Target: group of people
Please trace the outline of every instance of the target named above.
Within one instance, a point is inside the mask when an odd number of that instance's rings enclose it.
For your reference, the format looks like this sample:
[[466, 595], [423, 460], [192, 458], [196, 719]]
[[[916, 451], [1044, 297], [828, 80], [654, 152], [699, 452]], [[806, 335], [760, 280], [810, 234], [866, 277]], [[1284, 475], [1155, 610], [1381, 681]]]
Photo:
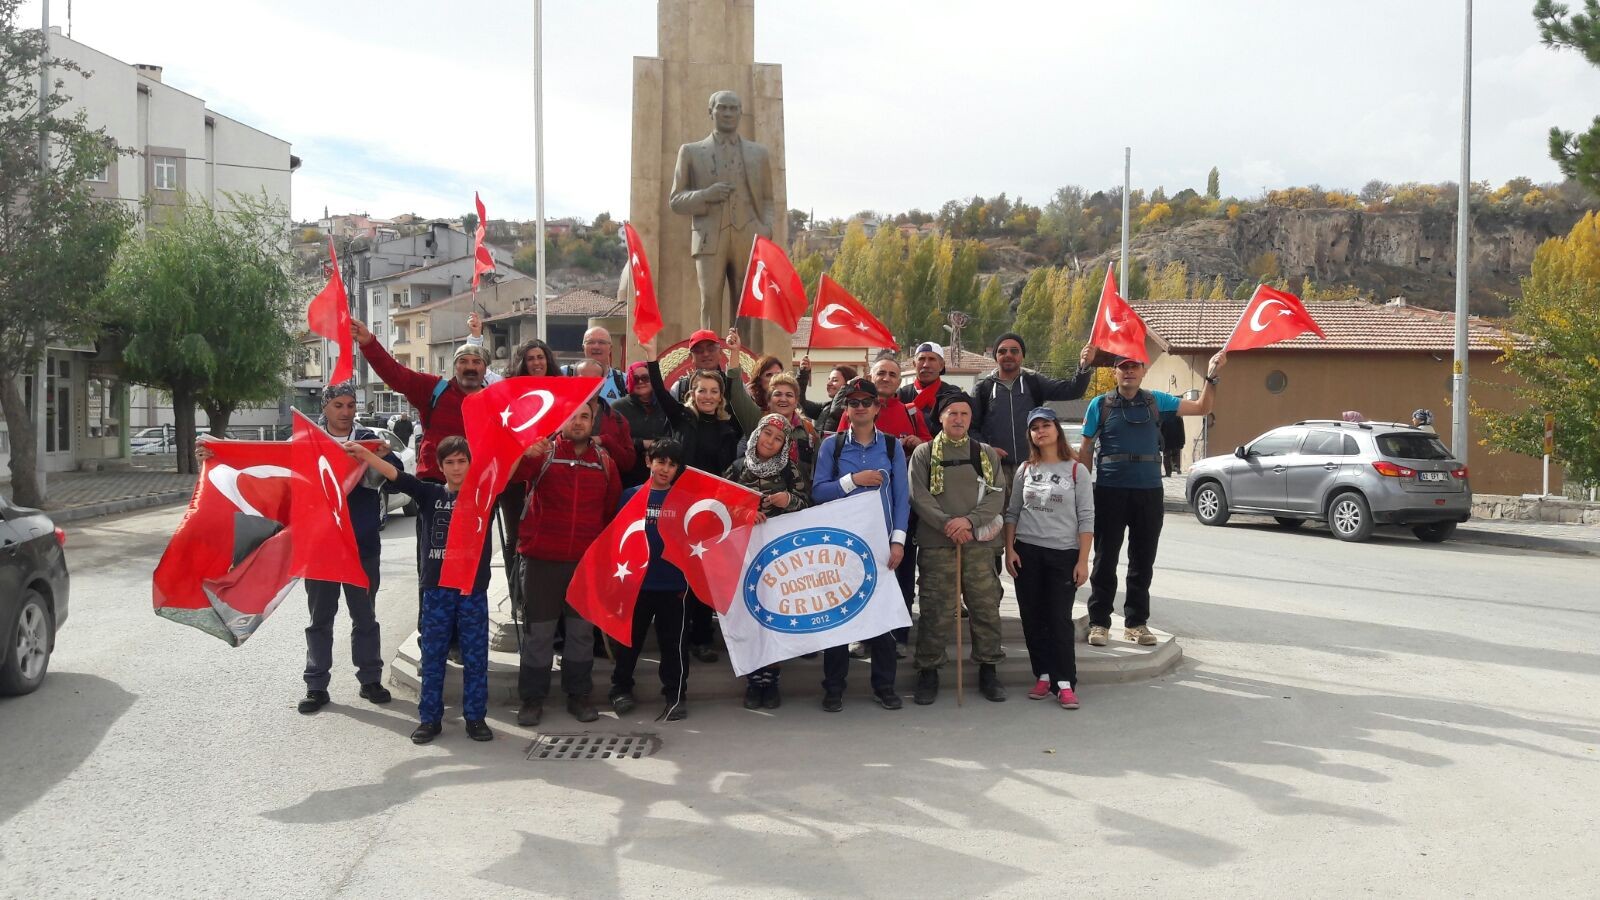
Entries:
[[[497, 377], [587, 375], [602, 378], [602, 390], [553, 437], [530, 447], [498, 504], [504, 536], [501, 547], [520, 638], [518, 725], [539, 726], [552, 688], [552, 663], [559, 641], [565, 710], [580, 723], [596, 720], [592, 674], [597, 630], [565, 602], [579, 559], [637, 491], [648, 491], [649, 568], [635, 607], [631, 646], [613, 646], [608, 703], [620, 715], [635, 709], [635, 663], [652, 627], [659, 643], [662, 719], [685, 718], [689, 661], [717, 662], [711, 606], [692, 594], [681, 571], [662, 558], [663, 543], [655, 525], [669, 488], [686, 467], [723, 477], [759, 491], [764, 519], [871, 491], [881, 496], [895, 575], [918, 626], [914, 649], [907, 628], [823, 651], [822, 709], [842, 709], [851, 658], [870, 659], [871, 698], [886, 710], [902, 708], [895, 679], [899, 661], [909, 656], [917, 672], [913, 699], [919, 706], [935, 703], [953, 632], [967, 619], [980, 695], [998, 703], [1008, 696], [995, 667], [1002, 660], [999, 571], [1012, 574], [1035, 683], [1028, 696], [1078, 708], [1072, 608], [1077, 587], [1091, 585], [1089, 644], [1107, 644], [1122, 544], [1129, 543], [1124, 639], [1143, 646], [1157, 643], [1148, 627], [1149, 589], [1163, 514], [1161, 416], [1207, 414], [1225, 354], [1215, 356], [1198, 400], [1143, 389], [1144, 362], [1116, 357], [1117, 387], [1088, 404], [1081, 447], [1073, 447], [1049, 402], [1083, 397], [1095, 349], [1085, 346], [1073, 378], [1053, 379], [1026, 368], [1023, 337], [1004, 333], [994, 343], [997, 367], [969, 393], [944, 380], [944, 349], [931, 342], [915, 347], [913, 381], [903, 385], [900, 362], [887, 355], [864, 375], [847, 365], [829, 371], [825, 404], [808, 402], [809, 359], [792, 375], [776, 357], [762, 357], [748, 386], [727, 365], [740, 357], [739, 333], [690, 335], [691, 371], [668, 387], [654, 341], [624, 373], [611, 367], [612, 337], [601, 327], [585, 333], [583, 362], [558, 368], [553, 350], [539, 339], [522, 344], [505, 373], [489, 373], [489, 356], [477, 339], [458, 348], [449, 377], [414, 371], [396, 362], [361, 322], [352, 323], [353, 338], [376, 373], [415, 407], [421, 427], [416, 475], [362, 445], [342, 406], [355, 404], [349, 385], [332, 385], [324, 392], [326, 428], [371, 471], [356, 491], [373, 491], [386, 479], [417, 501], [422, 689], [413, 741], [426, 744], [441, 732], [444, 660], [457, 645], [464, 673], [463, 714], [469, 737], [486, 741], [488, 542], [471, 592], [438, 586], [449, 521], [473, 452], [464, 437], [460, 404]], [[354, 492], [349, 502], [359, 541], [370, 524], [371, 589], [343, 588], [354, 624], [353, 656], [366, 700], [385, 702], [371, 592], [377, 589], [376, 495], [358, 505]], [[312, 582], [304, 713], [314, 713], [328, 702], [332, 618], [339, 586]], [[771, 709], [782, 704], [781, 663], [748, 674], [744, 706]]]

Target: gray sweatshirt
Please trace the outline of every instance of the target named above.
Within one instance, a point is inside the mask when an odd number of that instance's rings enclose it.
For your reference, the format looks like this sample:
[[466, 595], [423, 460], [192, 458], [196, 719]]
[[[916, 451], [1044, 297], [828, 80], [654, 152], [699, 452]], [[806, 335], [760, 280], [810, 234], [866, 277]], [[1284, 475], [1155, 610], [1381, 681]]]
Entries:
[[1089, 471], [1081, 463], [1063, 461], [1051, 463], [1025, 463], [1018, 468], [1009, 504], [1005, 513], [1005, 524], [1016, 526], [1015, 540], [1039, 547], [1074, 550], [1080, 547], [1079, 534], [1094, 531], [1093, 488]]

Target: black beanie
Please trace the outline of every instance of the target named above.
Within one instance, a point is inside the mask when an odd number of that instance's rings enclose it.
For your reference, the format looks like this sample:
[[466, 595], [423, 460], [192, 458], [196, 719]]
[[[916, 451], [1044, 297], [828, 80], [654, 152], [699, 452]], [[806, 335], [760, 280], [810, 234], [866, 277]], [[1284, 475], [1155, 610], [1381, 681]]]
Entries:
[[1027, 352], [1025, 343], [1021, 335], [1014, 332], [1006, 332], [995, 339], [994, 346], [997, 350], [1000, 344], [1007, 340], [1016, 340], [1025, 357]]

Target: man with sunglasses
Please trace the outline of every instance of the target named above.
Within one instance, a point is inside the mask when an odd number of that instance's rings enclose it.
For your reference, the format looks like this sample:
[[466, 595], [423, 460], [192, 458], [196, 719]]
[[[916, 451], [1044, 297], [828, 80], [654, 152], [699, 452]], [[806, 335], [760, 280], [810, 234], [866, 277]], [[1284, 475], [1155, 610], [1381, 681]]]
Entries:
[[1125, 537], [1129, 547], [1124, 606], [1125, 640], [1147, 647], [1158, 643], [1148, 627], [1151, 581], [1164, 514], [1160, 428], [1161, 415], [1202, 416], [1211, 412], [1219, 371], [1226, 362], [1226, 350], [1212, 356], [1199, 400], [1187, 400], [1162, 392], [1141, 389], [1148, 366], [1143, 360], [1115, 356], [1116, 388], [1095, 399], [1086, 410], [1079, 461], [1096, 472], [1095, 489], [1095, 556], [1091, 580], [1089, 645], [1106, 646], [1117, 585], [1118, 560]]

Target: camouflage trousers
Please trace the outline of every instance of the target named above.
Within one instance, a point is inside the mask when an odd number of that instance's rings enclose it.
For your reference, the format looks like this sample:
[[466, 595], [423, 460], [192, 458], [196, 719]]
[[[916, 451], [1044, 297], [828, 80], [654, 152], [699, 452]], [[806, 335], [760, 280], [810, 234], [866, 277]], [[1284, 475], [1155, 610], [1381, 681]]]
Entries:
[[422, 605], [422, 625], [420, 631], [421, 669], [421, 687], [418, 705], [418, 717], [420, 722], [439, 722], [443, 712], [443, 686], [446, 669], [446, 659], [453, 634], [458, 635], [463, 671], [463, 691], [462, 712], [465, 719], [480, 720], [486, 717], [488, 633], [487, 601], [485, 592], [462, 593], [454, 589], [435, 587], [424, 589]]
[[[914, 664], [917, 669], [937, 669], [948, 661], [947, 645], [953, 640], [952, 627], [958, 627], [956, 604], [956, 548], [921, 546], [919, 555], [918, 630]], [[971, 660], [981, 664], [993, 664], [1003, 659], [999, 605], [1003, 589], [992, 562], [993, 548], [975, 549], [970, 547], [962, 551], [962, 586], [964, 602], [970, 613]]]

